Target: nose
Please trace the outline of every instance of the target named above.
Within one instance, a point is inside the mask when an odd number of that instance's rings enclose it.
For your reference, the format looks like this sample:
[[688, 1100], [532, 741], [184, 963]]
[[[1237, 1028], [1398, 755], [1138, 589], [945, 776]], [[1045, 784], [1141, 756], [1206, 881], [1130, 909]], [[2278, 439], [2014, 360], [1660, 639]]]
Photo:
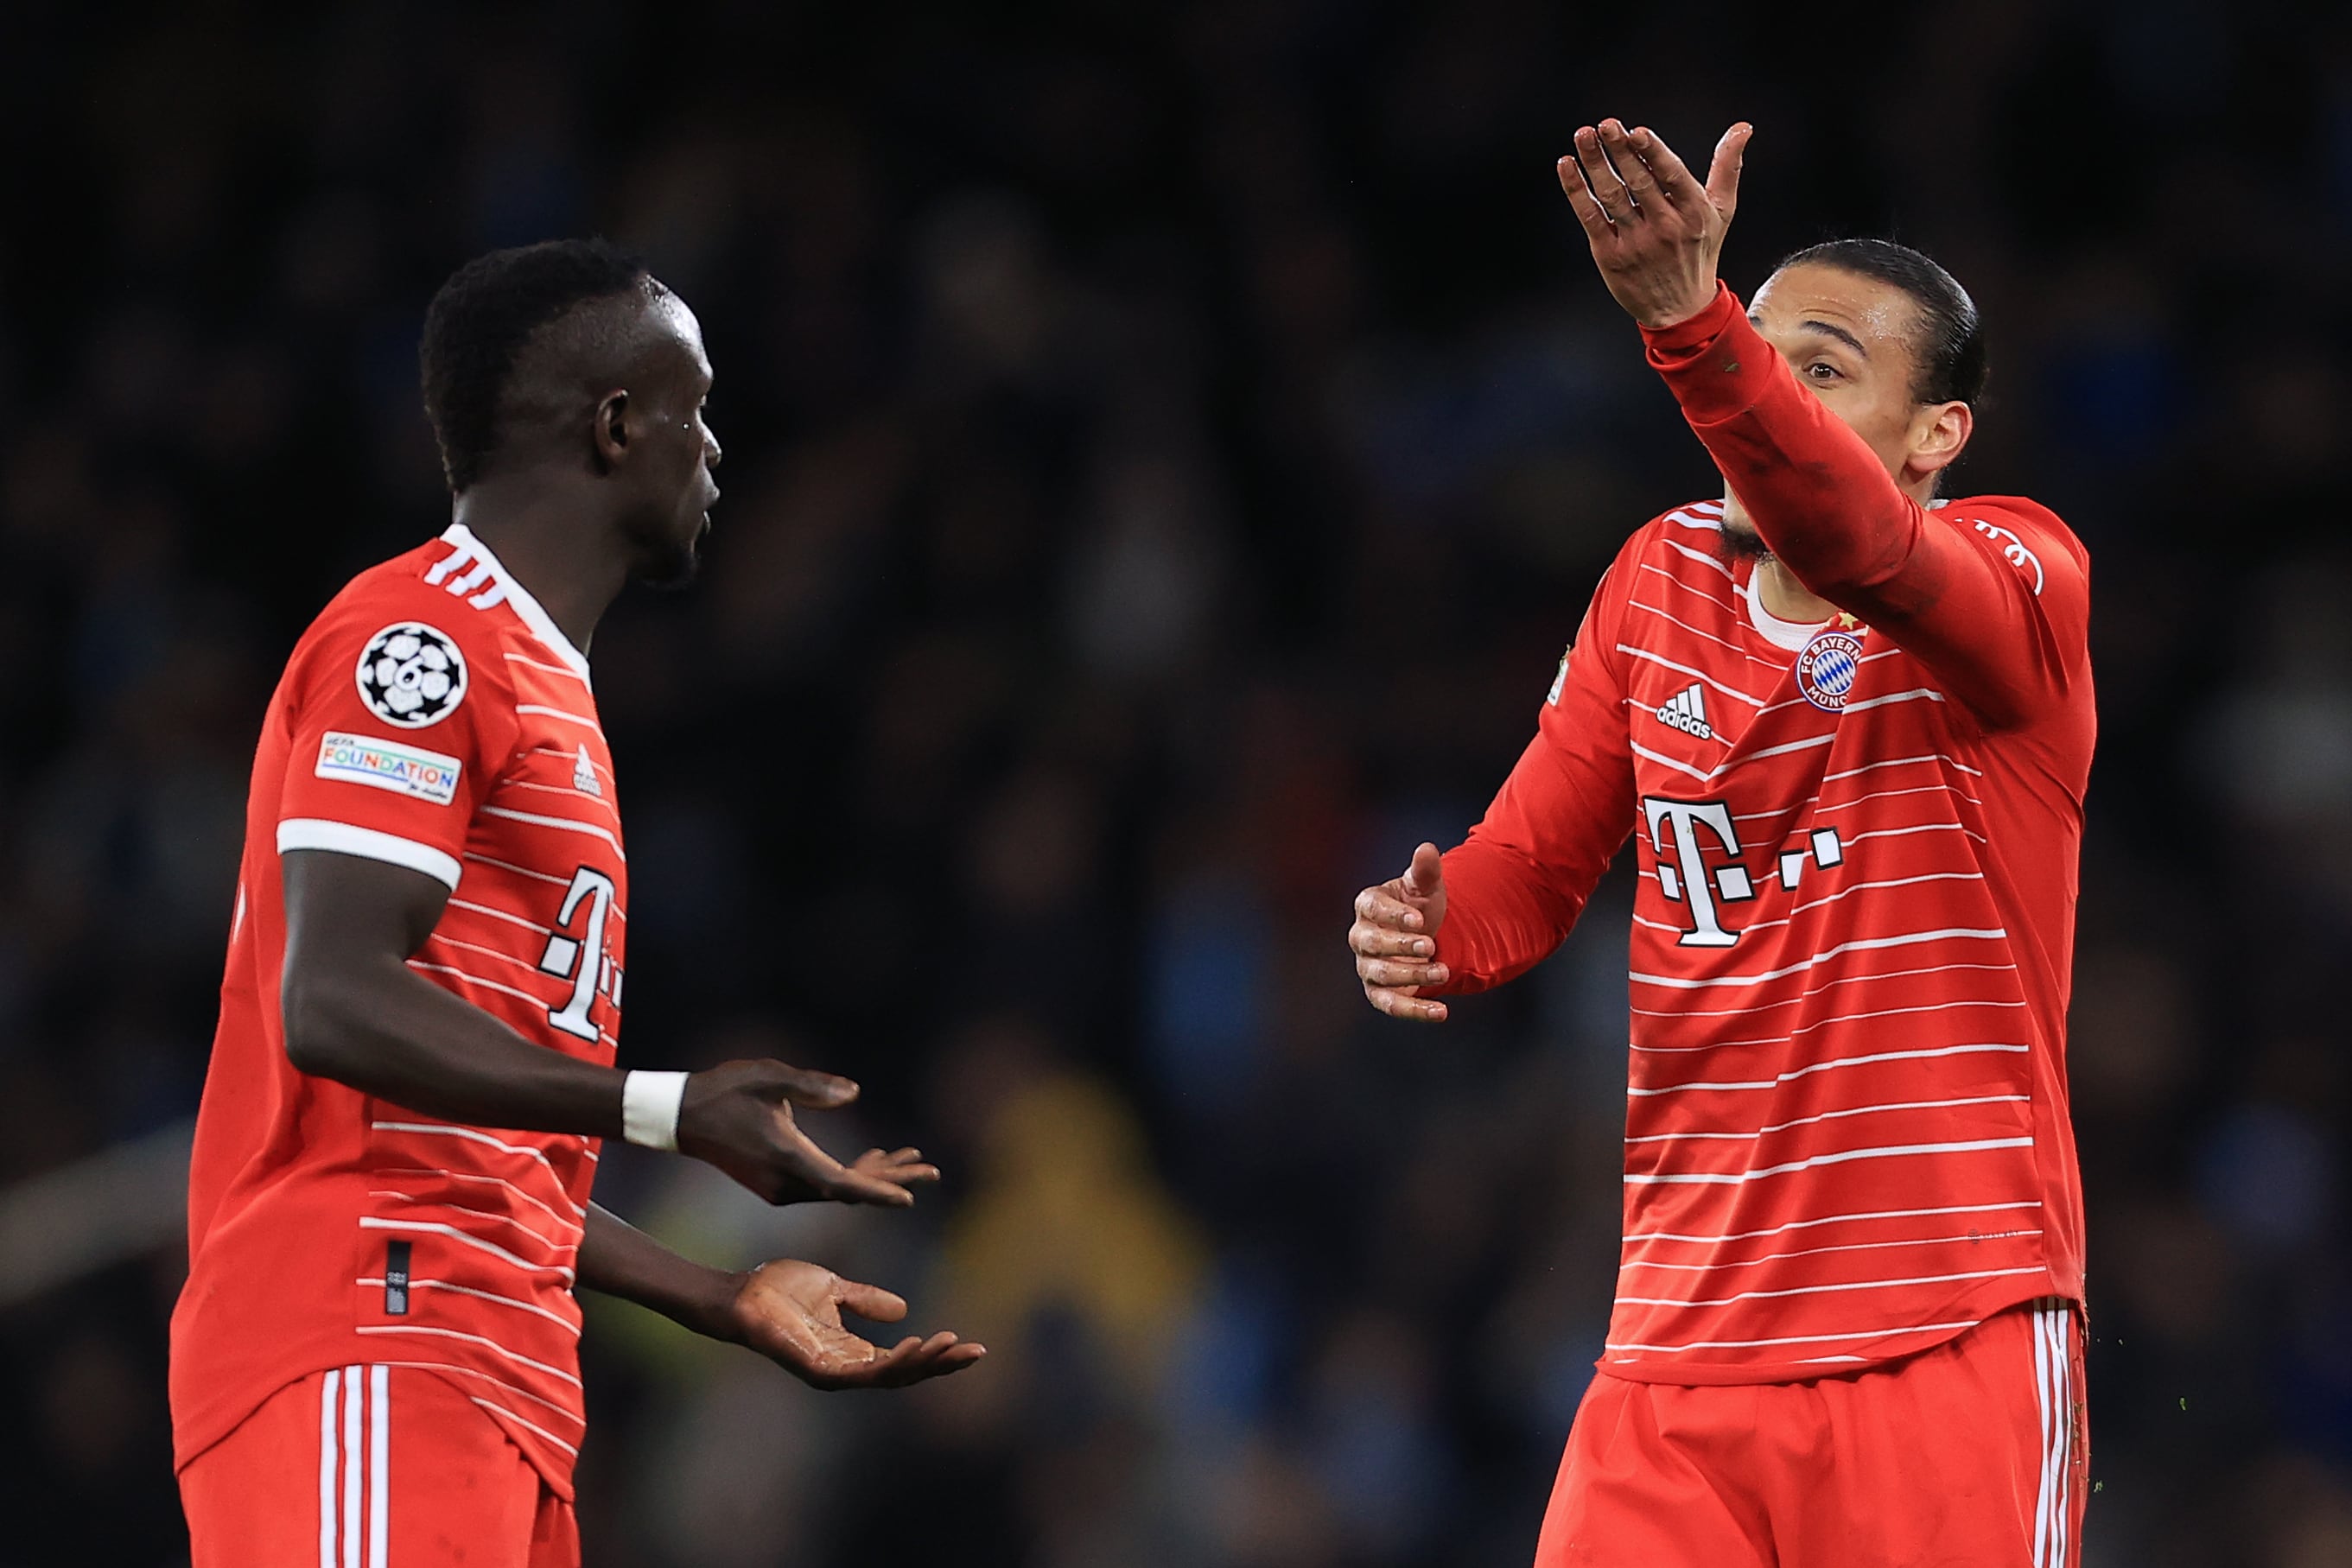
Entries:
[[715, 434], [706, 427], [704, 461], [707, 467], [715, 468], [723, 459], [723, 450]]

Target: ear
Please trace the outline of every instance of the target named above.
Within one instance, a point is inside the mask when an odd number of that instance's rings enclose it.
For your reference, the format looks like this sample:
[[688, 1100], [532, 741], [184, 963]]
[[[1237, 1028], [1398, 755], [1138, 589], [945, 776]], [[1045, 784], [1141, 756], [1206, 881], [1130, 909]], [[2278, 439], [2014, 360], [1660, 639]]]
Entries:
[[1922, 476], [1938, 473], [1959, 458], [1973, 432], [1973, 411], [1968, 403], [1955, 401], [1924, 407], [1918, 411], [1912, 423], [1906, 467]]
[[599, 473], [609, 473], [625, 458], [632, 436], [630, 422], [630, 395], [625, 389], [616, 389], [604, 395], [594, 410], [592, 434]]

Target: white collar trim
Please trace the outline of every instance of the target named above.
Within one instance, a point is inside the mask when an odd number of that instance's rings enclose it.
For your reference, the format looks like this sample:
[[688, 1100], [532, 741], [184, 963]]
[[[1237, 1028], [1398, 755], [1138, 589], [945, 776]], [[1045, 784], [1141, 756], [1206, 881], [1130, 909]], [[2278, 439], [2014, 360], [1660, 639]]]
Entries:
[[1751, 624], [1770, 643], [1787, 651], [1800, 651], [1811, 639], [1830, 623], [1827, 620], [1813, 623], [1791, 622], [1777, 617], [1765, 609], [1753, 586], [1754, 575], [1751, 571], [1748, 582], [1738, 585], [1738, 591], [1745, 602]]
[[493, 551], [462, 523], [452, 523], [439, 537], [473, 557], [478, 570], [468, 576], [486, 576], [503, 591], [498, 597], [507, 602], [541, 643], [585, 682], [591, 677], [588, 659], [564, 634], [539, 601], [498, 559]]

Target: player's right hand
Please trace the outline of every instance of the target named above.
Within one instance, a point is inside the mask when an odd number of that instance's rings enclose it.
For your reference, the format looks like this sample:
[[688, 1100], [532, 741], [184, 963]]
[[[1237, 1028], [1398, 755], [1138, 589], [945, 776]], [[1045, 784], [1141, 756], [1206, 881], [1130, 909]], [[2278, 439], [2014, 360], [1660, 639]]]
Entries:
[[1423, 987], [1443, 984], [1451, 977], [1447, 967], [1436, 960], [1436, 934], [1445, 916], [1445, 899], [1441, 856], [1434, 844], [1424, 842], [1417, 848], [1404, 874], [1360, 892], [1355, 902], [1356, 919], [1348, 935], [1357, 971], [1368, 1000], [1379, 1010], [1394, 1018], [1433, 1022], [1447, 1018], [1445, 1003], [1419, 995]]
[[828, 1390], [900, 1386], [963, 1370], [985, 1356], [984, 1347], [944, 1330], [927, 1338], [908, 1335], [887, 1350], [846, 1329], [842, 1321], [843, 1309], [875, 1322], [899, 1322], [907, 1316], [907, 1302], [887, 1290], [843, 1279], [815, 1264], [786, 1259], [771, 1260], [740, 1276], [715, 1329], [720, 1337], [732, 1339], [769, 1357], [813, 1387]]
[[730, 1061], [688, 1077], [680, 1108], [677, 1135], [678, 1150], [711, 1164], [772, 1205], [815, 1200], [907, 1207], [914, 1201], [908, 1184], [938, 1180], [938, 1168], [921, 1161], [919, 1149], [869, 1150], [845, 1166], [816, 1145], [797, 1126], [793, 1108], [839, 1109], [856, 1099], [859, 1085], [850, 1080], [769, 1060]]

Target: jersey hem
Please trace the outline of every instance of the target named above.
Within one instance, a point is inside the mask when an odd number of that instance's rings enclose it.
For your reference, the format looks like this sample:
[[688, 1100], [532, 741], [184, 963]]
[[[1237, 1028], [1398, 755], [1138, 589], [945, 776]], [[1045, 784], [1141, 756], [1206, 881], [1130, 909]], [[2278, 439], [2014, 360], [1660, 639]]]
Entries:
[[1882, 1370], [1953, 1342], [2001, 1313], [2033, 1301], [2053, 1299], [2067, 1301], [2079, 1313], [2086, 1310], [2080, 1287], [2064, 1288], [2056, 1270], [2051, 1270], [2028, 1289], [1928, 1339], [1905, 1342], [1900, 1349], [1885, 1354], [1825, 1366], [1818, 1363], [1791, 1362], [1748, 1364], [1676, 1362], [1596, 1362], [1597, 1372], [1629, 1382], [1688, 1386], [1717, 1386], [1811, 1382]]

